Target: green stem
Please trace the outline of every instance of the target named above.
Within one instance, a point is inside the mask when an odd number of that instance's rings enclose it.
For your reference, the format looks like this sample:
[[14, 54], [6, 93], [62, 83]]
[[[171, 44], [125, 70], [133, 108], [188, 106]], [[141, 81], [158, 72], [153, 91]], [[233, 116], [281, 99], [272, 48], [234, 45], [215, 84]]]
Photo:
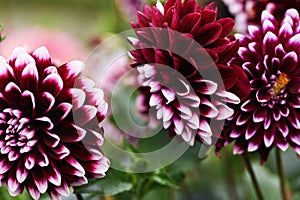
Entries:
[[279, 148], [276, 148], [276, 157], [277, 167], [279, 175], [280, 183], [282, 198], [284, 200], [290, 200], [285, 182], [285, 177], [283, 168], [283, 164], [282, 159], [281, 152]]
[[77, 200], [84, 200], [82, 195], [80, 194], [76, 194], [76, 196]]
[[257, 180], [253, 169], [251, 163], [247, 154], [243, 154], [243, 156], [246, 166], [247, 171], [248, 171], [252, 181], [254, 187], [256, 192], [256, 194], [259, 200], [264, 200], [261, 189], [260, 188]]

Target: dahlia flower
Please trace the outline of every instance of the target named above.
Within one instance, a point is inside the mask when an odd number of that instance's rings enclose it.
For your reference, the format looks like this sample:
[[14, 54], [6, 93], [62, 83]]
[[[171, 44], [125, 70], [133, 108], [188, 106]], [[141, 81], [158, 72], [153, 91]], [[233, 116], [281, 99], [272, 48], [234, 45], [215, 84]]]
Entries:
[[260, 24], [260, 17], [263, 10], [266, 10], [273, 14], [276, 19], [281, 21], [283, 18], [286, 10], [290, 8], [294, 8], [300, 11], [300, 0], [223, 0], [226, 5], [228, 6], [229, 10], [235, 17], [237, 25], [236, 26], [237, 30], [242, 32], [246, 32], [247, 30], [247, 24]]
[[11, 58], [7, 61], [0, 56], [0, 75], [1, 79], [0, 88], [0, 173], [1, 185], [6, 184], [9, 193], [13, 196], [22, 193], [25, 187], [33, 199], [39, 199], [41, 194], [48, 193], [52, 199], [60, 199], [60, 195], [69, 196], [69, 187], [87, 183], [87, 177], [103, 177], [109, 166], [109, 161], [101, 152], [100, 147], [103, 143], [102, 128], [97, 124], [106, 116], [107, 105], [103, 98], [103, 92], [99, 89], [93, 88], [94, 84], [91, 80], [78, 77], [83, 69], [83, 63], [79, 61], [72, 61], [58, 67], [54, 66], [47, 49], [42, 46], [30, 54], [20, 47], [14, 50]]
[[[130, 52], [134, 62], [133, 67], [136, 67], [139, 73], [139, 81], [144, 87], [141, 91], [145, 96], [146, 102], [150, 108], [154, 108], [157, 119], [162, 120], [164, 128], [169, 130], [170, 135], [180, 135], [184, 141], [193, 146], [195, 138], [208, 145], [212, 144], [213, 135], [219, 136], [211, 128], [209, 124], [212, 119], [221, 121], [232, 115], [234, 111], [225, 103], [239, 103], [241, 98], [245, 98], [249, 92], [249, 83], [243, 71], [237, 65], [227, 65], [227, 63], [237, 52], [239, 44], [234, 38], [227, 38], [234, 25], [234, 20], [227, 18], [216, 20], [217, 12], [213, 4], [203, 7], [199, 6], [195, 0], [167, 0], [164, 6], [159, 2], [152, 7], [145, 6], [144, 11], [137, 14], [137, 22], [132, 22], [132, 26], [135, 30], [137, 38], [129, 38], [135, 49]], [[218, 80], [214, 75], [219, 73], [222, 77]], [[224, 80], [224, 88], [219, 85]], [[204, 79], [203, 74], [207, 75]]]
[[288, 146], [292, 147], [299, 156], [300, 154], [300, 88], [300, 64], [299, 60], [300, 54], [300, 21], [298, 12], [294, 9], [288, 9], [282, 21], [277, 21], [274, 16], [267, 11], [263, 11], [261, 19], [261, 26], [249, 26], [249, 36], [237, 35], [240, 40], [241, 44], [237, 57], [231, 62], [242, 66], [250, 81], [251, 85], [251, 93], [235, 110], [235, 114], [229, 121], [225, 129], [225, 139], [227, 144], [233, 140], [235, 141], [234, 150], [234, 154], [240, 154], [257, 151], [260, 153], [262, 163], [267, 160], [268, 154], [273, 147], [279, 148], [283, 151], [287, 150]]

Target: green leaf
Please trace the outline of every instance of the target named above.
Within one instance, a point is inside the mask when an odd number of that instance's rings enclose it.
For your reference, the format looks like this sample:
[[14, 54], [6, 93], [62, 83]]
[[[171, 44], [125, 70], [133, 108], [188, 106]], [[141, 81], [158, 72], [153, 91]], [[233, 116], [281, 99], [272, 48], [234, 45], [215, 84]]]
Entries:
[[153, 181], [161, 185], [174, 188], [178, 189], [179, 188], [177, 184], [165, 171], [161, 170], [157, 171], [156, 171], [151, 178]]
[[133, 184], [129, 175], [119, 171], [112, 169], [110, 169], [107, 174], [105, 178], [99, 179], [90, 179], [89, 184], [74, 188], [74, 192], [77, 193], [91, 193], [109, 196], [118, 194], [124, 192], [129, 191], [133, 188]]
[[4, 25], [0, 24], [0, 42], [2, 42], [5, 38], [7, 36], [1, 36], [1, 34], [3, 30], [3, 26]]

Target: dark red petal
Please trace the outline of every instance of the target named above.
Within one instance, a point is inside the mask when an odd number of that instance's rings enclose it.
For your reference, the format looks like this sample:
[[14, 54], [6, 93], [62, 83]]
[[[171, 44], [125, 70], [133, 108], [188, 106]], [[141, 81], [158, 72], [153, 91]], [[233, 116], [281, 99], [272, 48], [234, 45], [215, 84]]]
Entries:
[[296, 53], [294, 52], [290, 52], [286, 54], [283, 58], [282, 62], [280, 66], [280, 70], [284, 73], [290, 74], [294, 72], [294, 71], [297, 67], [298, 61], [298, 57]]
[[48, 92], [42, 92], [37, 96], [36, 103], [37, 103], [36, 108], [37, 113], [41, 115], [46, 113], [52, 109], [55, 103], [55, 99], [53, 95]]
[[70, 113], [72, 109], [72, 105], [68, 103], [62, 103], [58, 105], [54, 110], [49, 113], [49, 116], [51, 116], [51, 119], [53, 122], [54, 123], [62, 122]]
[[200, 27], [201, 15], [200, 13], [191, 13], [185, 16], [180, 20], [180, 24], [181, 32], [186, 33], [191, 33], [192, 35], [196, 34], [196, 30], [198, 31]]
[[60, 136], [59, 136], [62, 142], [67, 142], [65, 143], [72, 142], [77, 142], [81, 140], [85, 137], [86, 133], [86, 130], [72, 123], [66, 122], [67, 123], [63, 123], [58, 131]]
[[256, 110], [253, 115], [253, 121], [256, 123], [265, 121], [265, 117], [266, 118], [268, 114], [268, 110], [265, 108], [261, 108], [257, 110]]
[[225, 90], [227, 90], [231, 88], [236, 84], [237, 78], [237, 74], [234, 70], [234, 69], [228, 66], [223, 65], [219, 64], [220, 65], [217, 65], [219, 71], [222, 77], [223, 85], [224, 83]]
[[228, 35], [232, 30], [235, 24], [234, 20], [230, 18], [222, 18], [216, 21], [216, 22], [220, 23], [222, 26], [222, 32], [220, 36], [222, 38]]
[[197, 41], [203, 46], [210, 44], [215, 41], [219, 38], [222, 32], [222, 26], [218, 23], [214, 22], [216, 23], [211, 23], [207, 24], [200, 28], [195, 37], [196, 41]]
[[56, 186], [60, 186], [61, 184], [61, 177], [62, 179], [60, 171], [57, 165], [57, 164], [50, 160], [50, 162], [51, 166], [47, 167], [42, 169], [42, 172], [46, 179], [52, 184]]
[[234, 86], [229, 89], [229, 91], [235, 94], [242, 100], [246, 99], [249, 96], [250, 92], [250, 83], [246, 75], [243, 70], [239, 66], [235, 65], [231, 65], [231, 66], [234, 70], [237, 75], [237, 80]]
[[28, 90], [35, 94], [36, 94], [38, 86], [39, 76], [37, 68], [35, 64], [34, 63], [30, 63], [24, 68], [22, 72], [20, 81], [20, 85], [23, 90]]
[[5, 93], [3, 94], [4, 98], [5, 101], [12, 106], [16, 106], [16, 107], [18, 106], [21, 94], [21, 90], [20, 89], [14, 82], [11, 82], [7, 84], [5, 88]]

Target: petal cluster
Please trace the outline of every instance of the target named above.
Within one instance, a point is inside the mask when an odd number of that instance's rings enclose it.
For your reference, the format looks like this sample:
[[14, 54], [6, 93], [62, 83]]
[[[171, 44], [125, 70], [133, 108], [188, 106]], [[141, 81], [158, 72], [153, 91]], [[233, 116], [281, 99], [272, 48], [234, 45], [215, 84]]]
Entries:
[[109, 161], [101, 152], [100, 148], [103, 142], [102, 129], [98, 124], [104, 119], [107, 109], [107, 105], [103, 98], [103, 92], [99, 89], [94, 88], [94, 83], [88, 79], [78, 77], [83, 69], [83, 63], [79, 61], [72, 61], [58, 67], [52, 63], [48, 50], [44, 47], [40, 47], [32, 53], [27, 53], [23, 48], [16, 48], [8, 62], [0, 56], [0, 176], [1, 184], [6, 184], [9, 193], [13, 196], [21, 193], [25, 188], [34, 199], [39, 199], [41, 194], [48, 193], [52, 199], [60, 199], [60, 196], [69, 196], [69, 187], [87, 183], [87, 177], [103, 177], [109, 166]]
[[131, 22], [138, 38], [130, 39], [135, 49], [130, 52], [134, 62], [132, 66], [137, 68], [139, 75], [138, 80], [144, 87], [141, 91], [145, 98], [145, 104], [154, 109], [157, 119], [162, 120], [164, 128], [169, 130], [170, 135], [180, 135], [184, 141], [193, 146], [195, 138], [206, 144], [211, 145], [214, 133], [209, 124], [211, 119], [223, 120], [232, 115], [234, 111], [225, 103], [239, 103], [241, 98], [245, 98], [249, 92], [249, 84], [246, 76], [239, 66], [226, 64], [237, 52], [239, 44], [234, 38], [227, 38], [234, 25], [234, 20], [227, 18], [216, 20], [217, 12], [213, 4], [203, 7], [199, 6], [195, 0], [167, 0], [165, 4], [158, 3], [151, 7], [145, 6], [144, 11], [137, 14], [137, 22]]
[[264, 10], [266, 10], [273, 14], [276, 19], [281, 21], [283, 18], [286, 10], [290, 8], [294, 8], [300, 11], [300, 1], [298, 0], [259, 0], [261, 1], [253, 0], [223, 0], [226, 5], [228, 6], [229, 10], [235, 17], [236, 23], [237, 23], [236, 27], [238, 31], [245, 32], [247, 31], [247, 24], [260, 24], [260, 20], [261, 14]]
[[263, 11], [261, 19], [261, 26], [248, 26], [249, 36], [237, 35], [241, 42], [241, 46], [239, 50], [238, 55], [232, 62], [243, 67], [251, 83], [251, 94], [242, 102], [229, 122], [225, 133], [226, 143], [235, 141], [234, 154], [241, 154], [248, 152], [258, 151], [261, 156], [261, 163], [266, 160], [270, 151], [274, 146], [284, 151], [290, 146], [300, 156], [300, 109], [300, 63], [299, 59], [300, 55], [300, 22], [299, 13], [294, 9], [288, 9], [283, 20], [279, 21], [271, 14], [267, 11]]

